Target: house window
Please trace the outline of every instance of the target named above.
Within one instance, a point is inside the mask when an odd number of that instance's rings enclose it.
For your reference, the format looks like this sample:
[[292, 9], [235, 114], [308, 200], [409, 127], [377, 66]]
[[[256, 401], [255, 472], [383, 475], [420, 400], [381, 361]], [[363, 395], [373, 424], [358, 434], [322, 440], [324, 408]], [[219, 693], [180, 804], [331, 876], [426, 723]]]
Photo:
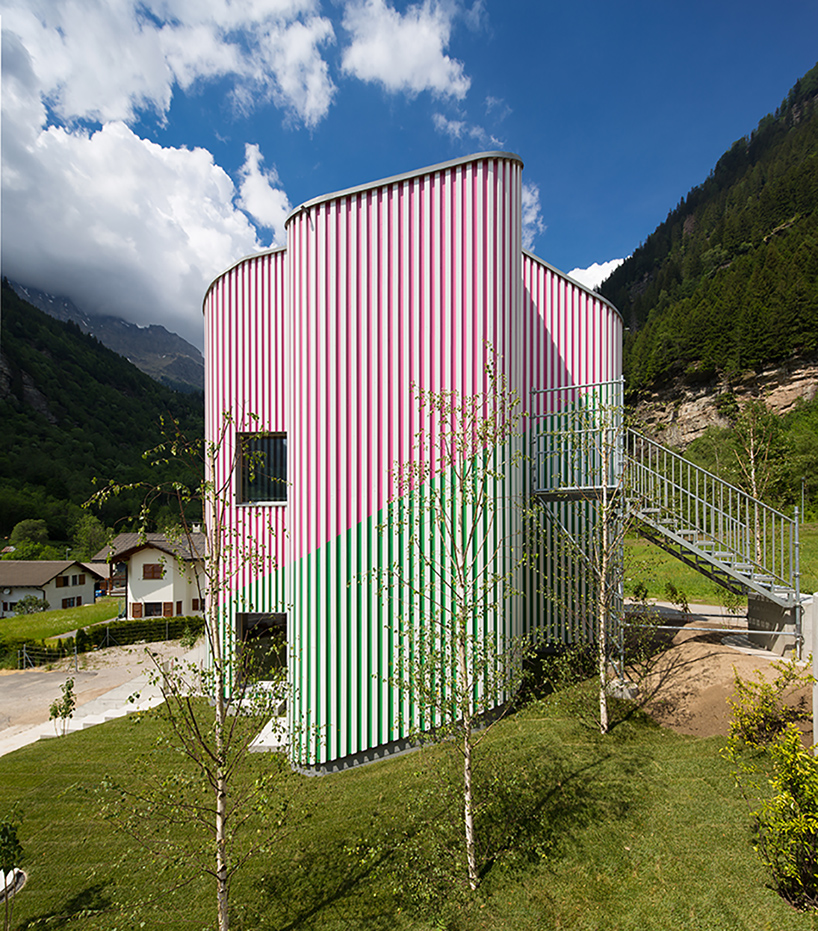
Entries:
[[62, 609], [71, 608], [77, 606], [77, 599], [73, 597], [68, 598], [62, 598]]
[[240, 434], [239, 439], [238, 500], [242, 503], [258, 503], [287, 502], [287, 434]]
[[69, 583], [69, 578], [65, 576], [58, 576], [55, 581], [57, 588], [68, 587]]
[[164, 566], [160, 563], [155, 564], [143, 564], [143, 580], [149, 580], [162, 579], [164, 575]]
[[144, 606], [144, 613], [145, 617], [159, 617], [163, 616], [163, 604], [160, 602], [146, 602]]

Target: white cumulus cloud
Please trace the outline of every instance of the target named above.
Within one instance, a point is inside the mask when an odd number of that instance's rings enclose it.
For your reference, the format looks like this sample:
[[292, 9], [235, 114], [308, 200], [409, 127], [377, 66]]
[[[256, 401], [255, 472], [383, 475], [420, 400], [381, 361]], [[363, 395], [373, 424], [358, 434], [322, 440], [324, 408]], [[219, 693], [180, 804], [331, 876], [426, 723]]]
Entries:
[[208, 282], [235, 259], [263, 247], [247, 214], [280, 236], [288, 202], [273, 169], [263, 171], [259, 148], [248, 147], [239, 189], [207, 150], [162, 146], [139, 137], [124, 121], [112, 119], [95, 132], [81, 127], [47, 125], [35, 60], [14, 34], [3, 33], [3, 213], [2, 236], [3, 273], [25, 284], [66, 296], [88, 311], [112, 313], [141, 324], [160, 322], [200, 346], [202, 341], [201, 302]]
[[[150, 108], [163, 118], [175, 87], [218, 75], [234, 75], [236, 88], [263, 85], [278, 104], [310, 125], [326, 111], [330, 97], [324, 63], [313, 59], [317, 42], [331, 39], [331, 31], [314, 13], [314, 0], [254, 0], [240, 5], [221, 0], [165, 0], [141, 5], [123, 0], [66, 0], [62, 3], [4, 0], [3, 29], [2, 239], [3, 273], [22, 283], [68, 297], [87, 311], [112, 313], [141, 324], [160, 322], [201, 347], [202, 335], [201, 301], [209, 280], [237, 258], [263, 248], [255, 225], [271, 230], [273, 240], [280, 243], [289, 202], [273, 166], [265, 167], [259, 146], [248, 146], [237, 184], [206, 149], [164, 146], [140, 137], [129, 123], [140, 109]], [[239, 32], [254, 12], [267, 31], [252, 33], [252, 42], [266, 50], [255, 57], [239, 40]], [[303, 21], [286, 18], [307, 13]]]
[[225, 0], [27, 0], [3, 0], [3, 29], [15, 33], [29, 50], [45, 97], [61, 120], [132, 121], [139, 111], [149, 109], [163, 117], [169, 110], [175, 86], [186, 89], [197, 81], [229, 77], [237, 100], [246, 107], [255, 99], [271, 99], [292, 118], [312, 127], [327, 113], [335, 90], [320, 49], [335, 39], [330, 21], [318, 14], [316, 0], [248, 0], [242, 4]]
[[594, 263], [586, 268], [576, 268], [567, 273], [569, 276], [587, 287], [593, 289], [597, 288], [611, 273], [625, 261], [624, 257], [600, 263]]
[[404, 92], [413, 95], [427, 90], [437, 96], [463, 99], [470, 86], [470, 81], [461, 62], [446, 55], [456, 8], [452, 5], [429, 0], [410, 6], [403, 15], [383, 0], [353, 0], [346, 5], [342, 26], [351, 34], [351, 42], [343, 54], [343, 70], [363, 81], [379, 83], [390, 93]]
[[532, 249], [536, 238], [545, 231], [546, 227], [542, 217], [539, 186], [531, 182], [523, 182], [522, 187], [522, 238], [523, 248]]
[[248, 144], [245, 148], [245, 162], [241, 170], [241, 181], [239, 191], [239, 206], [261, 226], [271, 230], [273, 234], [273, 243], [279, 245], [285, 244], [286, 234], [284, 223], [291, 210], [291, 205], [285, 193], [279, 186], [279, 179], [275, 169], [264, 170], [260, 167], [263, 159], [258, 145]]
[[479, 148], [486, 149], [490, 148], [494, 149], [503, 148], [504, 142], [477, 124], [471, 124], [463, 120], [451, 120], [439, 112], [435, 112], [432, 117], [433, 123], [436, 130], [453, 140], [472, 139]]

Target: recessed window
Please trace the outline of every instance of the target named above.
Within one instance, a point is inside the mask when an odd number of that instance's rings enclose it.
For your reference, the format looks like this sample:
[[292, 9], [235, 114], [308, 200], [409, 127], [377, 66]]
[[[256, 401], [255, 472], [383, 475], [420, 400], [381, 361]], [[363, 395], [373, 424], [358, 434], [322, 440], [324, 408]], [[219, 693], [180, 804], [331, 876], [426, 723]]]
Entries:
[[236, 635], [241, 647], [242, 662], [240, 672], [244, 675], [249, 675], [251, 679], [272, 680], [280, 678], [287, 665], [287, 614], [239, 613], [236, 617]]
[[239, 434], [238, 501], [244, 503], [264, 503], [287, 502], [287, 434]]
[[144, 617], [163, 617], [163, 603], [159, 602], [145, 602], [144, 607]]
[[162, 579], [164, 574], [164, 566], [160, 563], [155, 564], [143, 564], [143, 580], [149, 580]]

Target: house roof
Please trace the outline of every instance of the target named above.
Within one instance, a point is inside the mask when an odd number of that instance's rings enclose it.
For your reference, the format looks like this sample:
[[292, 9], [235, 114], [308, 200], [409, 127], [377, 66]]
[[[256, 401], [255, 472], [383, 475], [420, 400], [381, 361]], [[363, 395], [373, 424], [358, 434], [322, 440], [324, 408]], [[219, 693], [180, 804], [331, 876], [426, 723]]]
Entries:
[[96, 561], [98, 562], [84, 561], [81, 564], [86, 570], [101, 579], [109, 579], [111, 571], [111, 566], [106, 562]]
[[85, 572], [84, 566], [73, 560], [0, 560], [0, 587], [27, 586], [37, 587], [45, 585], [58, 575], [67, 569], [74, 566]]
[[169, 540], [164, 533], [120, 533], [105, 548], [95, 555], [94, 560], [104, 560], [111, 562], [127, 560], [137, 551], [147, 548], [154, 548], [182, 560], [203, 559], [206, 551], [206, 537], [204, 533], [197, 532], [189, 534], [189, 539], [185, 537]]

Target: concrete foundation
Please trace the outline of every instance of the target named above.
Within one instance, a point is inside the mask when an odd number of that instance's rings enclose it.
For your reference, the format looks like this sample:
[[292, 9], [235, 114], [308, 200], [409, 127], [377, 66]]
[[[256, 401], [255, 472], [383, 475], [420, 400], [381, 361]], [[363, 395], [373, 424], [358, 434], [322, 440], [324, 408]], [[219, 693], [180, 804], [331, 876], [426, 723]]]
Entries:
[[[749, 640], [761, 647], [784, 657], [790, 658], [798, 655], [795, 635], [795, 608], [789, 609], [781, 607], [762, 597], [751, 594], [748, 598], [748, 629], [768, 631], [770, 633], [748, 633]], [[816, 596], [802, 596], [802, 629], [803, 639], [802, 658], [806, 658], [813, 650], [813, 632], [815, 628]]]

